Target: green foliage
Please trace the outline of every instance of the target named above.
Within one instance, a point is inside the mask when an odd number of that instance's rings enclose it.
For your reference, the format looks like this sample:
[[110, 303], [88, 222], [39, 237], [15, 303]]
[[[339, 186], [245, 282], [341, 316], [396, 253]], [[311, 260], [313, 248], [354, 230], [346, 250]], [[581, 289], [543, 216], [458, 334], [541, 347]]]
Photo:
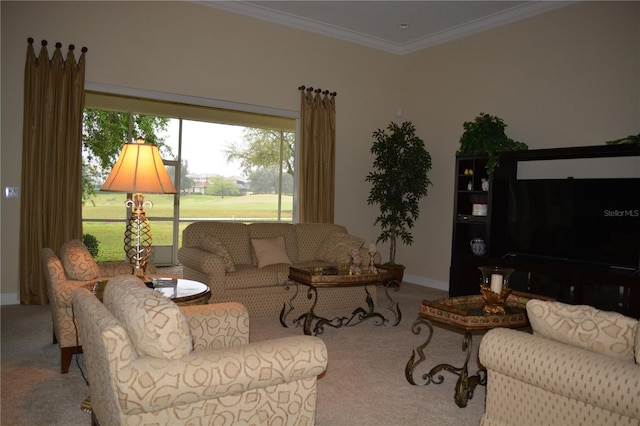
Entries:
[[460, 139], [460, 147], [457, 154], [488, 155], [488, 160], [486, 169], [490, 176], [499, 164], [499, 153], [503, 151], [508, 151], [527, 150], [528, 146], [524, 143], [515, 141], [505, 135], [505, 129], [507, 126], [501, 118], [481, 112], [473, 122], [466, 122], [463, 124], [464, 132]]
[[180, 171], [181, 175], [180, 180], [180, 190], [184, 191], [192, 188], [194, 184], [194, 180], [186, 176], [190, 173], [188, 169], [188, 161], [186, 160], [182, 160]]
[[367, 201], [369, 205], [378, 204], [381, 212], [373, 224], [380, 224], [382, 231], [376, 242], [383, 242], [390, 241], [390, 264], [395, 264], [396, 237], [400, 239], [404, 244], [410, 245], [414, 242], [410, 230], [419, 216], [419, 200], [428, 194], [428, 187], [432, 184], [427, 175], [432, 166], [430, 153], [426, 151], [423, 140], [416, 136], [414, 125], [410, 122], [405, 122], [400, 126], [391, 121], [386, 130], [379, 129], [373, 133], [374, 141], [370, 151], [374, 156], [373, 169], [366, 178], [372, 185]]
[[241, 194], [237, 186], [236, 180], [233, 178], [228, 178], [221, 176], [214, 176], [209, 178], [209, 182], [205, 189], [205, 195], [230, 196], [237, 196]]
[[83, 237], [83, 242], [89, 252], [94, 259], [98, 257], [99, 251], [99, 243], [97, 239], [94, 235], [90, 234], [84, 234]]
[[[279, 169], [282, 160], [284, 172], [292, 176], [294, 173], [294, 152], [295, 134], [291, 132], [283, 132], [279, 130], [252, 128], [245, 128], [243, 135], [244, 142], [240, 144], [234, 143], [226, 150], [227, 161], [239, 160], [245, 176], [249, 176], [253, 173], [262, 168], [268, 168], [274, 166]], [[282, 156], [281, 153], [281, 138], [284, 142]]]
[[640, 143], [640, 134], [636, 135], [631, 135], [624, 138], [615, 140], [607, 141], [606, 144], [614, 145], [623, 144], [634, 144], [639, 145]]
[[[268, 194], [277, 193], [280, 186], [280, 169], [276, 166], [269, 166], [267, 167], [259, 167], [248, 176], [250, 183], [250, 191], [254, 193]], [[282, 177], [282, 194], [293, 194], [293, 176], [289, 174], [284, 174]]]

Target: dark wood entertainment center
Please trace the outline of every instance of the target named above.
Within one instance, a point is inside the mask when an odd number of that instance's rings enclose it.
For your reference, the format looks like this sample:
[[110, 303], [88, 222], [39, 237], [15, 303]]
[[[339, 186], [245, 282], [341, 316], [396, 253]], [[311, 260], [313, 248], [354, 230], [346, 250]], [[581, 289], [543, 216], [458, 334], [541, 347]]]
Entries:
[[[591, 305], [601, 309], [616, 311], [635, 318], [640, 318], [640, 274], [636, 272], [577, 265], [549, 259], [538, 259], [510, 257], [505, 246], [509, 182], [516, 179], [519, 162], [573, 159], [587, 159], [611, 157], [640, 157], [640, 146], [631, 144], [610, 145], [504, 152], [500, 157], [500, 162], [489, 181], [489, 190], [483, 190], [481, 179], [487, 177], [486, 169], [487, 157], [464, 155], [456, 156], [456, 174], [454, 207], [452, 249], [449, 294], [455, 296], [478, 294], [481, 275], [478, 266], [491, 265], [515, 268], [510, 284], [513, 289], [551, 297], [566, 303]], [[482, 254], [472, 252], [471, 242], [474, 238], [483, 240], [486, 248]], [[486, 215], [476, 213], [481, 212], [486, 204]]]

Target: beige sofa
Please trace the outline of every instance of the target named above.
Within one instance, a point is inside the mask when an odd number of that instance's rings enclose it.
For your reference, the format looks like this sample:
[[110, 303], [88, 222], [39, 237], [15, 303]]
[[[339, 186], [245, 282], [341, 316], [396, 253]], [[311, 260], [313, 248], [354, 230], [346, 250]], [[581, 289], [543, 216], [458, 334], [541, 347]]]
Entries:
[[117, 425], [248, 425], [268, 424], [313, 426], [315, 417], [317, 376], [326, 370], [327, 350], [322, 340], [309, 336], [294, 336], [249, 343], [249, 317], [243, 305], [234, 303], [180, 307], [154, 290], [149, 289], [136, 277], [129, 275], [111, 279], [105, 289], [103, 304], [86, 288], [78, 288], [71, 294], [84, 349], [94, 422], [104, 426]]
[[[183, 267], [183, 277], [208, 284], [211, 290], [210, 303], [239, 302], [246, 305], [252, 317], [278, 315], [285, 304], [295, 293], [295, 286], [287, 286], [290, 266], [306, 267], [349, 263], [352, 249], [358, 248], [365, 265], [369, 262], [368, 246], [363, 239], [348, 234], [345, 227], [334, 224], [304, 223], [297, 224], [283, 223], [257, 223], [247, 224], [234, 222], [202, 221], [189, 224], [183, 232], [182, 246], [178, 252], [178, 258]], [[365, 305], [366, 295], [364, 287], [319, 289], [317, 311], [337, 309], [350, 309]], [[295, 310], [292, 315], [307, 309], [310, 303], [302, 287], [293, 303]], [[376, 286], [370, 286], [369, 291], [376, 303]], [[376, 264], [380, 262], [380, 256], [378, 252], [375, 257]]]
[[486, 409], [481, 422], [482, 426], [575, 425], [640, 425], [640, 332], [637, 320], [617, 313], [601, 311], [592, 307], [537, 300], [530, 300], [527, 305], [528, 315], [534, 334], [507, 329], [493, 329], [482, 338], [479, 350], [480, 361], [487, 369]]

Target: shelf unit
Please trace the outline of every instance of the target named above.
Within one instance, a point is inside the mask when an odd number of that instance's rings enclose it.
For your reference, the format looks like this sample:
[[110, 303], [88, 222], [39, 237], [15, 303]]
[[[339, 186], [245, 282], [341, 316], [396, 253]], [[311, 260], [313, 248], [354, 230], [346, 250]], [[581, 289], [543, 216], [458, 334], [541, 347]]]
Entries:
[[[490, 258], [501, 250], [501, 241], [493, 237], [501, 234], [499, 223], [506, 219], [506, 193], [509, 179], [515, 177], [515, 168], [511, 165], [501, 166], [494, 171], [493, 176], [489, 177], [486, 168], [488, 158], [484, 156], [457, 155], [456, 160], [456, 174], [454, 206], [452, 252], [450, 274], [450, 296], [456, 296], [478, 293], [481, 274], [478, 267], [491, 264]], [[473, 254], [471, 242], [475, 237], [483, 240], [485, 244], [485, 253], [481, 255]], [[474, 214], [474, 204], [486, 204], [486, 215]], [[482, 190], [482, 179], [487, 179], [489, 183], [488, 190]]]
[[[478, 294], [481, 275], [478, 266], [491, 265], [515, 268], [511, 283], [513, 289], [552, 297], [566, 303], [591, 305], [601, 309], [617, 311], [629, 316], [640, 318], [640, 278], [639, 274], [623, 275], [614, 271], [593, 270], [588, 267], [567, 265], [561, 262], [521, 260], [506, 257], [506, 246], [507, 200], [509, 181], [517, 177], [518, 163], [523, 161], [640, 156], [640, 146], [628, 144], [506, 152], [501, 155], [499, 165], [489, 180], [489, 191], [482, 191], [479, 179], [488, 177], [485, 169], [487, 157], [460, 155], [456, 157], [456, 171], [449, 292], [450, 296]], [[474, 255], [469, 242], [476, 237], [484, 239], [487, 248], [484, 255]], [[487, 216], [473, 215], [473, 203], [487, 202]], [[473, 176], [465, 175], [465, 170], [473, 170]]]

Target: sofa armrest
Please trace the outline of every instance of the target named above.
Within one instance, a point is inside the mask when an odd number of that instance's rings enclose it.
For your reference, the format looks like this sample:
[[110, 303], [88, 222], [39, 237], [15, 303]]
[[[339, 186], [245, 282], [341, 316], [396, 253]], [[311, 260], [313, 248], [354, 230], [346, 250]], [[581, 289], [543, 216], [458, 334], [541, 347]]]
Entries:
[[493, 329], [483, 337], [479, 350], [480, 363], [487, 368], [490, 381], [492, 372], [496, 372], [533, 386], [629, 417], [640, 419], [640, 365], [526, 333], [509, 329]]
[[301, 380], [311, 380], [315, 384], [316, 377], [326, 369], [327, 361], [326, 347], [321, 339], [310, 336], [295, 336], [224, 348], [194, 352], [180, 360], [170, 360], [148, 357], [136, 359], [113, 379], [117, 387], [120, 405], [125, 413], [132, 414], [157, 411], [176, 405], [188, 404], [198, 401], [218, 398], [223, 396]]
[[245, 306], [239, 303], [231, 303], [226, 303], [190, 306], [182, 306], [181, 308], [187, 319], [193, 340], [194, 350], [197, 351], [209, 349], [248, 344], [249, 340], [249, 328], [250, 324], [248, 312]]
[[178, 252], [178, 259], [183, 265], [223, 281], [225, 276], [225, 271], [223, 259], [217, 255], [195, 247], [181, 247]]

